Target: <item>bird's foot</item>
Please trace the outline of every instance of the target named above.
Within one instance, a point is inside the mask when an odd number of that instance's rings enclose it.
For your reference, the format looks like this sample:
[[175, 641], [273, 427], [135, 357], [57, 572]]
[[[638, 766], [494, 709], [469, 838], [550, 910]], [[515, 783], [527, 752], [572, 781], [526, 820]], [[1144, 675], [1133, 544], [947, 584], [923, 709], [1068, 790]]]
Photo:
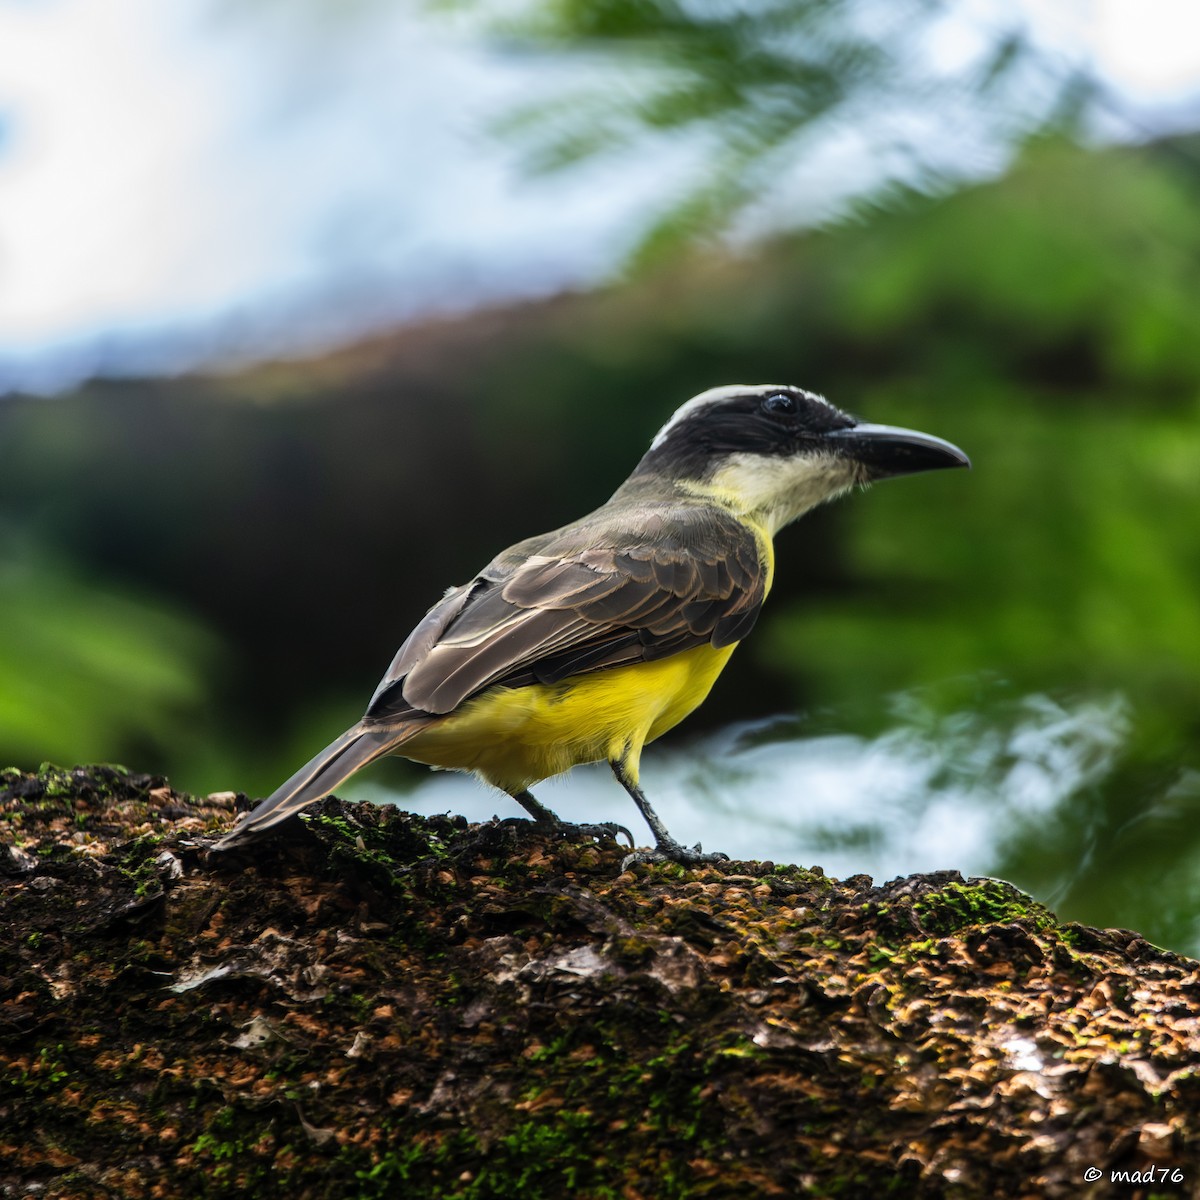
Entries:
[[583, 823], [565, 822], [556, 818], [551, 820], [519, 818], [505, 818], [499, 822], [500, 825], [523, 829], [532, 829], [547, 833], [551, 833], [565, 840], [580, 841], [591, 839], [609, 839], [616, 840], [622, 834], [631, 848], [637, 845], [631, 833], [625, 826], [615, 822]]
[[600, 839], [609, 838], [615, 841], [619, 833], [624, 836], [631, 849], [636, 844], [630, 831], [617, 822], [577, 823], [559, 821], [551, 825], [545, 825], [535, 821], [535, 827], [549, 828], [564, 838], [570, 840]]
[[656, 864], [673, 862], [688, 866], [709, 865], [730, 861], [729, 856], [721, 852], [704, 852], [699, 842], [691, 849], [672, 839], [660, 839], [655, 849], [636, 850], [624, 858], [622, 864], [623, 871], [635, 864]]

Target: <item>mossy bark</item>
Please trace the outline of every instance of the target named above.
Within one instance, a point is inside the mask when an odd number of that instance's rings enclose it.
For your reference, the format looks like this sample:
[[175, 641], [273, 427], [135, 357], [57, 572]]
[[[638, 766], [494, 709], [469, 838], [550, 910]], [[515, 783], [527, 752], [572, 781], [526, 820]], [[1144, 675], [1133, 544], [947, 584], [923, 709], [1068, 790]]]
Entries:
[[0, 1195], [25, 1197], [406, 1196], [443, 1200], [817, 1196], [1042, 1197], [1196, 1195], [1200, 1177], [1200, 977], [1197, 964], [1151, 946], [1134, 933], [1067, 925], [1007, 884], [938, 872], [874, 887], [866, 876], [835, 882], [818, 871], [763, 862], [702, 869], [622, 867], [617, 845], [554, 841], [520, 821], [481, 826], [329, 800], [282, 835], [238, 853], [210, 854], [211, 837], [233, 823], [233, 795], [192, 799], [149, 777], [93, 768], [0, 776]]

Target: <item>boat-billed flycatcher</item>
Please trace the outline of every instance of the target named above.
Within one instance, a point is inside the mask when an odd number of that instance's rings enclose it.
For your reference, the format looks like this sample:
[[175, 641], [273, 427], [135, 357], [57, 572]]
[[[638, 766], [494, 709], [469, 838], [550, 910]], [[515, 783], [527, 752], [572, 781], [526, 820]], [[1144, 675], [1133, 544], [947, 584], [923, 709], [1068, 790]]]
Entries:
[[787, 385], [735, 385], [708, 390], [684, 404], [662, 428], [633, 472], [607, 503], [578, 521], [508, 547], [467, 584], [449, 590], [408, 636], [374, 694], [363, 718], [296, 773], [217, 845], [222, 848], [247, 840], [322, 798], [364, 765], [390, 752], [437, 767], [469, 771], [512, 796], [540, 823], [558, 822], [527, 789], [580, 763], [607, 760], [653, 831], [658, 848], [639, 858], [696, 862], [716, 857], [683, 847], [670, 836], [638, 785], [642, 747], [676, 725], [703, 701], [736, 645], [751, 631], [773, 580], [773, 537], [781, 527], [851, 487], [898, 475], [970, 465], [966, 454], [946, 441], [910, 430], [857, 422], [818, 395]]

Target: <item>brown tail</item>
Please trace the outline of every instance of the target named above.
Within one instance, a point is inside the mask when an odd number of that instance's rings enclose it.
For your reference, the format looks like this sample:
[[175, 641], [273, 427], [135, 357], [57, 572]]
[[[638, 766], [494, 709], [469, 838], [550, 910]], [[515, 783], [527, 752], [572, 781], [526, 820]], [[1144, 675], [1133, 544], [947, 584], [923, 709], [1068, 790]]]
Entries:
[[214, 845], [214, 849], [222, 850], [252, 840], [264, 831], [284, 821], [308, 805], [327, 796], [340, 784], [361, 768], [400, 745], [419, 730], [420, 721], [387, 730], [365, 729], [359, 724], [347, 731], [312, 759], [262, 802], [231, 832]]

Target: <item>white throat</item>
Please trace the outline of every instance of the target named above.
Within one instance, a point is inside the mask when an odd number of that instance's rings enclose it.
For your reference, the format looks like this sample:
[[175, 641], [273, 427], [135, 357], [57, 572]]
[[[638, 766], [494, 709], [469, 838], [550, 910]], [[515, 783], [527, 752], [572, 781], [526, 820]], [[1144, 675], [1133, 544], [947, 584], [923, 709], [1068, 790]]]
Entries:
[[860, 481], [857, 464], [845, 457], [812, 452], [789, 457], [772, 457], [748, 453], [732, 455], [717, 471], [711, 481], [697, 489], [762, 526], [772, 535], [813, 508], [844, 493]]

